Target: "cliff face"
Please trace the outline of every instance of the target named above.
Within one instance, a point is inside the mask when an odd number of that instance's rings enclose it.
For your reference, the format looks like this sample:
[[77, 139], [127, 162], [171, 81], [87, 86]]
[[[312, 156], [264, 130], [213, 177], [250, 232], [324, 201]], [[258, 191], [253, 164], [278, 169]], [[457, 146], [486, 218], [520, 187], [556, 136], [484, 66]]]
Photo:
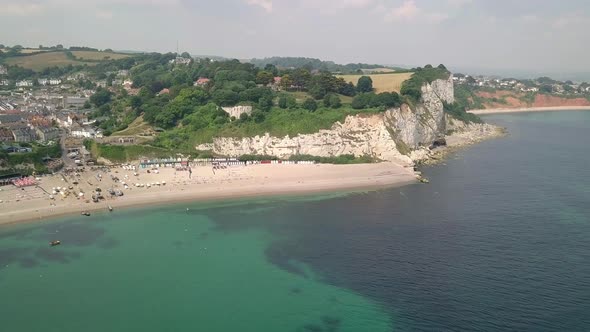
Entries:
[[388, 110], [384, 113], [373, 115], [359, 115], [347, 117], [343, 123], [337, 122], [328, 130], [323, 130], [313, 134], [304, 134], [293, 137], [273, 137], [268, 135], [237, 139], [228, 137], [216, 138], [212, 144], [205, 144], [197, 146], [197, 150], [212, 150], [216, 154], [228, 156], [238, 156], [246, 154], [271, 155], [283, 158], [287, 158], [293, 155], [303, 154], [326, 157], [350, 154], [357, 156], [367, 155], [385, 161], [396, 161], [404, 163], [413, 163], [409, 156], [411, 151], [421, 146], [428, 146], [438, 138], [444, 136], [446, 129], [443, 108], [443, 102], [454, 102], [454, 91], [452, 77], [447, 80], [438, 80], [422, 86], [422, 101], [411, 109], [408, 105]]

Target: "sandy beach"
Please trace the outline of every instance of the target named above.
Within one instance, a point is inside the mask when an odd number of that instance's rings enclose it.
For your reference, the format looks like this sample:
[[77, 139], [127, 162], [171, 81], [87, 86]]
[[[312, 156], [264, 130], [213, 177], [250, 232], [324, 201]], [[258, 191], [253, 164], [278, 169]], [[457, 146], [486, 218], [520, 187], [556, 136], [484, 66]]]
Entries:
[[488, 109], [472, 110], [467, 112], [478, 115], [492, 114], [513, 113], [539, 112], [556, 111], [561, 111], [584, 110], [590, 110], [590, 106], [560, 106], [556, 107], [543, 107], [521, 108], [516, 108], [494, 109]]
[[[144, 170], [134, 171], [116, 167], [107, 172], [98, 170], [82, 172], [79, 176], [55, 174], [40, 178], [37, 186], [22, 188], [11, 186], [0, 187], [0, 224], [7, 224], [39, 220], [71, 214], [79, 215], [84, 211], [107, 211], [109, 204], [115, 211], [123, 207], [138, 206], [189, 201], [241, 198], [255, 196], [265, 196], [379, 188], [399, 186], [416, 182], [416, 176], [412, 168], [392, 163], [345, 165], [283, 165], [279, 164], [265, 165], [236, 166], [215, 170], [210, 167], [193, 167], [190, 179], [188, 171], [177, 171], [172, 168], [160, 168], [157, 173]], [[92, 192], [100, 187], [105, 199], [95, 204], [91, 198]], [[50, 197], [56, 187], [68, 188], [69, 195], [65, 197], [59, 193]], [[124, 195], [120, 197], [112, 196], [106, 191], [111, 189], [123, 191]], [[112, 176], [119, 178], [119, 182], [112, 181]]]

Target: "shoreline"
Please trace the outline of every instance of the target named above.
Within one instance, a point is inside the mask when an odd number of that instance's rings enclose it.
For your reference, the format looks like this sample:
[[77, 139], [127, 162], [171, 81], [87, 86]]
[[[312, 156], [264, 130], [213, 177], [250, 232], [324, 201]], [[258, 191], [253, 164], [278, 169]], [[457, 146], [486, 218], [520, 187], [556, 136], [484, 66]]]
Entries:
[[[108, 210], [109, 205], [113, 207], [115, 214], [118, 209], [167, 204], [193, 202], [202, 202], [260, 197], [285, 196], [297, 196], [309, 194], [364, 190], [372, 190], [399, 187], [418, 182], [413, 169], [392, 163], [374, 164], [342, 165], [257, 165], [219, 170], [213, 175], [196, 175], [190, 180], [187, 174], [176, 174], [173, 169], [160, 169], [161, 174], [144, 174], [145, 170], [139, 171], [139, 177], [144, 182], [148, 178], [148, 183], [154, 183], [156, 178], [168, 178], [166, 186], [146, 188], [132, 187], [128, 190], [124, 190], [125, 196], [113, 198], [109, 197], [98, 203], [87, 202], [71, 197], [51, 199], [45, 194], [39, 194], [43, 190], [49, 192], [59, 184], [60, 174], [42, 178], [39, 184], [42, 189], [36, 187], [29, 187], [22, 190], [15, 187], [4, 187], [0, 194], [0, 227], [30, 222], [40, 222], [61, 217], [79, 215], [83, 211], [95, 212]], [[90, 187], [109, 185], [110, 179], [104, 178], [105, 182], [79, 188], [85, 192], [90, 192]], [[193, 173], [211, 173], [211, 167], [197, 167]], [[86, 172], [82, 178], [89, 182], [96, 172]], [[22, 198], [12, 200], [8, 199], [12, 194]], [[126, 173], [122, 169], [118, 169], [119, 174]], [[28, 199], [18, 195], [29, 195]], [[118, 189], [116, 184], [111, 185]]]
[[516, 113], [539, 112], [562, 111], [586, 111], [590, 110], [590, 106], [555, 106], [551, 107], [541, 107], [519, 108], [507, 108], [487, 109], [471, 110], [467, 112], [477, 115], [495, 114]]

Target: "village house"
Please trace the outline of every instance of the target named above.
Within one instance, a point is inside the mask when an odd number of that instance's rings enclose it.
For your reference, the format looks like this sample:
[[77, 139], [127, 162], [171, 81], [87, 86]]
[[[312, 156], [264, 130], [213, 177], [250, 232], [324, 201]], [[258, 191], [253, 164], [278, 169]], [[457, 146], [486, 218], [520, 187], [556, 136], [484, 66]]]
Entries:
[[8, 86], [10, 84], [8, 80], [4, 79], [3, 79], [1, 80], [0, 81], [0, 86]]
[[133, 81], [128, 79], [123, 81], [122, 86], [126, 89], [131, 89], [133, 86]]
[[107, 86], [107, 81], [105, 80], [101, 80], [96, 82], [96, 86], [99, 87], [106, 88]]
[[21, 115], [17, 114], [0, 114], [0, 125], [11, 125], [24, 122], [23, 121], [23, 117]]
[[72, 75], [71, 75], [66, 78], [67, 81], [74, 81], [84, 79], [86, 78], [86, 75], [83, 73], [77, 73]]
[[14, 142], [14, 137], [11, 130], [7, 128], [0, 128], [0, 142], [6, 143], [10, 142]]
[[62, 83], [62, 80], [61, 79], [57, 79], [53, 78], [55, 79], [50, 79], [49, 82], [50, 85], [58, 85]]
[[170, 60], [171, 65], [172, 64], [181, 65], [189, 65], [192, 61], [192, 59], [191, 58], [177, 57], [174, 59]]
[[272, 90], [276, 91], [280, 91], [281, 89], [281, 87], [282, 77], [278, 76], [273, 78], [273, 82], [269, 83], [267, 86], [271, 88]]
[[30, 128], [26, 127], [21, 127], [23, 128], [17, 128], [12, 130], [13, 138], [14, 136], [14, 141], [18, 143], [28, 143], [32, 142], [36, 140], [36, 136], [34, 132], [32, 132]]
[[60, 132], [58, 128], [52, 127], [37, 127], [36, 129], [36, 133], [39, 139], [40, 140], [44, 142], [56, 140], [60, 137]]
[[7, 102], [0, 100], [0, 111], [10, 111], [15, 110], [15, 106], [8, 102]]
[[71, 130], [70, 134], [72, 137], [83, 138], [102, 138], [103, 136], [102, 132], [93, 128], [88, 127], [74, 126]]
[[201, 77], [196, 81], [194, 82], [194, 86], [201, 87], [206, 86], [210, 81], [210, 79], [209, 78], [205, 78]]
[[6, 75], [8, 74], [8, 70], [7, 69], [4, 65], [0, 65], [0, 75]]
[[87, 101], [89, 100], [88, 98], [80, 97], [67, 97], [64, 99], [64, 103], [63, 107], [66, 108], [82, 108]]
[[129, 70], [119, 70], [117, 74], [118, 77], [125, 77], [129, 76]]
[[39, 78], [37, 81], [39, 85], [40, 85], [44, 86], [48, 84], [49, 80], [45, 78]]
[[33, 82], [29, 80], [24, 80], [16, 82], [16, 87], [31, 87], [33, 86]]

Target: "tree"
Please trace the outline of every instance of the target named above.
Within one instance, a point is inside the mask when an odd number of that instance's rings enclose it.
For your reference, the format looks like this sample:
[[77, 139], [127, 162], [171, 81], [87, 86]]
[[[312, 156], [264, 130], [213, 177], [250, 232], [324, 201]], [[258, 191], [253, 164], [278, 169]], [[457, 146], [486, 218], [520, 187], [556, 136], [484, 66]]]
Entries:
[[264, 71], [271, 72], [273, 76], [278, 76], [278, 70], [276, 66], [272, 64], [268, 64], [264, 67]]
[[291, 75], [287, 74], [286, 74], [282, 76], [281, 81], [281, 88], [285, 90], [288, 90], [294, 83], [293, 79], [292, 79]]
[[372, 93], [362, 93], [357, 95], [353, 98], [351, 106], [355, 109], [363, 109], [368, 107], [371, 102], [372, 98], [375, 95]]
[[139, 109], [143, 103], [142, 99], [138, 96], [132, 96], [130, 100], [130, 105], [132, 109]]
[[312, 112], [316, 111], [318, 107], [318, 106], [315, 100], [311, 98], [307, 98], [303, 103], [302, 106], [303, 108]]
[[553, 87], [551, 85], [545, 84], [543, 85], [541, 85], [539, 89], [539, 92], [549, 94], [553, 92]]
[[241, 113], [239, 119], [241, 122], [245, 122], [249, 120], [249, 116], [248, 113]]
[[83, 106], [84, 109], [90, 109], [91, 107], [91, 103], [88, 101], [86, 101]]
[[379, 106], [383, 106], [388, 108], [401, 106], [401, 97], [395, 92], [389, 93], [391, 92], [385, 92], [377, 95], [376, 98], [379, 105]]
[[341, 107], [341, 99], [337, 96], [339, 95], [333, 94], [332, 93], [326, 95], [323, 100], [324, 106], [330, 108], [337, 108]]
[[340, 87], [338, 93], [339, 93], [346, 96], [354, 96], [356, 93], [356, 89], [352, 83], [350, 82], [349, 82], [344, 85]]
[[191, 57], [191, 55], [187, 52], [183, 52], [181, 55], [182, 58], [190, 59]]
[[287, 107], [287, 96], [285, 95], [281, 95], [278, 100], [278, 107], [282, 109], [286, 109]]
[[371, 78], [367, 76], [363, 76], [361, 77], [360, 77], [357, 83], [357, 91], [360, 93], [365, 93], [372, 92], [373, 90], [373, 83]]
[[265, 96], [261, 98], [260, 99], [258, 105], [259, 109], [263, 110], [264, 111], [269, 111], [273, 105], [273, 101], [271, 97]]
[[251, 118], [255, 121], [253, 122], [259, 123], [263, 122], [265, 118], [265, 113], [260, 110], [254, 110], [251, 115]]
[[318, 100], [324, 98], [328, 92], [329, 91], [319, 84], [315, 84], [309, 88], [308, 91], [309, 93], [313, 98]]
[[90, 97], [90, 102], [94, 104], [95, 106], [99, 108], [104, 105], [109, 103], [110, 102], [112, 97], [112, 93], [111, 92], [107, 90], [102, 88], [98, 88], [93, 96]]
[[62, 44], [58, 44], [54, 47], [57, 49], [61, 49], [59, 50], [64, 49], [64, 46]]
[[232, 106], [238, 103], [239, 99], [239, 94], [233, 91], [224, 89], [219, 89], [221, 90], [216, 90], [213, 94], [213, 101], [220, 106]]
[[256, 83], [258, 84], [267, 85], [273, 82], [274, 80], [274, 76], [271, 72], [265, 71], [259, 71], [256, 76]]

